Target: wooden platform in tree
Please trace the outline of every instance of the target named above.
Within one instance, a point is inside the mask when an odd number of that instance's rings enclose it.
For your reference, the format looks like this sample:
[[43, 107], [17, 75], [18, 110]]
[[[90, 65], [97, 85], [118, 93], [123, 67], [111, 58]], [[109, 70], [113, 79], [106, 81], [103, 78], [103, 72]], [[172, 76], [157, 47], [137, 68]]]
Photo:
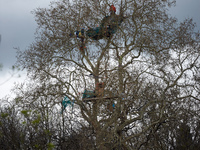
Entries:
[[83, 102], [89, 102], [99, 100], [105, 100], [119, 98], [117, 96], [115, 97], [99, 97], [89, 98], [85, 98], [84, 97]]

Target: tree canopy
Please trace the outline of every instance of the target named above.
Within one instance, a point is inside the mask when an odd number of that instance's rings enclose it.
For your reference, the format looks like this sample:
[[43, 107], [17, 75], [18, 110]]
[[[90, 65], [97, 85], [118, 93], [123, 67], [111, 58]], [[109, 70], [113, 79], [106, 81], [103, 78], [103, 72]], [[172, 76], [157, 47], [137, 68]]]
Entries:
[[[23, 143], [31, 143], [30, 147], [41, 149], [47, 148], [64, 149], [93, 149], [106, 150], [117, 149], [121, 150], [136, 149], [199, 149], [199, 133], [199, 88], [200, 49], [199, 45], [200, 39], [199, 32], [195, 32], [195, 24], [191, 18], [180, 23], [168, 13], [168, 8], [175, 4], [175, 0], [78, 0], [64, 0], [54, 2], [47, 8], [39, 8], [34, 11], [35, 17], [38, 27], [35, 40], [26, 51], [18, 51], [18, 65], [27, 71], [29, 79], [26, 84], [15, 86], [16, 97], [14, 102], [16, 107], [12, 109], [19, 111], [21, 119], [18, 123], [23, 125], [23, 130], [28, 131], [28, 135], [23, 135]], [[85, 33], [96, 28], [99, 24], [101, 38], [93, 39]], [[67, 105], [62, 113], [62, 101], [66, 96], [74, 105]], [[83, 98], [83, 93], [86, 90], [94, 93], [92, 97]], [[115, 17], [109, 17], [113, 14], [109, 10], [112, 4], [116, 7]], [[113, 24], [116, 30], [108, 36], [109, 28], [113, 29]], [[81, 37], [75, 36], [84, 28], [84, 32]], [[102, 21], [106, 16], [108, 20], [102, 28]], [[112, 18], [120, 18], [120, 23]], [[1, 141], [6, 140], [0, 136]], [[188, 143], [182, 142], [186, 140]]]

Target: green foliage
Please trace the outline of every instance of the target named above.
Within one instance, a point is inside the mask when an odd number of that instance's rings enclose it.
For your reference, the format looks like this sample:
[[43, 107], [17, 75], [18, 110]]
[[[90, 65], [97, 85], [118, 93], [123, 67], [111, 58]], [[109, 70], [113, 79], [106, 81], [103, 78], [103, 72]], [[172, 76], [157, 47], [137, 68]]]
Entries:
[[44, 132], [46, 135], [50, 135], [52, 133], [48, 130], [44, 130]]
[[22, 110], [21, 113], [26, 117], [30, 116], [29, 112], [32, 112], [29, 110]]
[[53, 143], [49, 143], [47, 144], [48, 150], [51, 150], [55, 147]]
[[39, 124], [41, 120], [41, 116], [39, 115], [38, 114], [37, 119], [33, 120], [32, 123], [34, 125], [35, 125]]
[[21, 97], [17, 97], [16, 99], [15, 97], [15, 102], [18, 103], [20, 103], [20, 100], [23, 98]]
[[12, 68], [13, 71], [20, 71], [20, 68], [17, 66], [13, 65]]
[[1, 113], [1, 117], [4, 118], [8, 117], [10, 115], [7, 113]]
[[35, 144], [35, 148], [37, 148], [38, 150], [39, 146], [38, 144], [37, 144]]

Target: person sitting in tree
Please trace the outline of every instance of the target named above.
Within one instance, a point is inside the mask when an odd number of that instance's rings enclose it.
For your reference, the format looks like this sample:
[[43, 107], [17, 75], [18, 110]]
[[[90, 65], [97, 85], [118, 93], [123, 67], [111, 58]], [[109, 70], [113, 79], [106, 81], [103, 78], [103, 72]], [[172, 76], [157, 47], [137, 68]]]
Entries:
[[[116, 7], [113, 5], [111, 5], [109, 10], [110, 14], [109, 16], [105, 16], [102, 20], [100, 26], [95, 28], [91, 28], [86, 31], [86, 36], [94, 40], [104, 39], [102, 38], [107, 37], [109, 38], [117, 31], [118, 27], [119, 26], [120, 26], [123, 20], [124, 19], [122, 15], [116, 15]], [[81, 43], [80, 50], [84, 51], [83, 50], [84, 45], [85, 47], [84, 40], [85, 36], [84, 35], [84, 29], [80, 30], [82, 31], [76, 31], [76, 37], [81, 39]]]
[[116, 9], [114, 5], [111, 5], [110, 10], [110, 16], [115, 15], [116, 11]]

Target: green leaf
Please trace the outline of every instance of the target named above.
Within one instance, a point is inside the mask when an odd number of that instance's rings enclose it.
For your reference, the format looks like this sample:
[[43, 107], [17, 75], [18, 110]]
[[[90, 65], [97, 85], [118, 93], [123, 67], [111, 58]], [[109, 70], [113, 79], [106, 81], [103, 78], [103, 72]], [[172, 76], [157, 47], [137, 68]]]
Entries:
[[1, 113], [1, 117], [4, 118], [5, 118], [10, 114], [6, 113]]
[[39, 145], [35, 144], [35, 147], [38, 148], [39, 148]]
[[47, 144], [48, 150], [51, 150], [55, 147], [53, 143], [49, 143]]
[[21, 113], [26, 117], [28, 117], [30, 115], [27, 113], [31, 111], [29, 110], [22, 110]]
[[39, 124], [39, 123], [41, 119], [39, 118], [36, 119], [31, 122], [35, 125], [35, 124]]

